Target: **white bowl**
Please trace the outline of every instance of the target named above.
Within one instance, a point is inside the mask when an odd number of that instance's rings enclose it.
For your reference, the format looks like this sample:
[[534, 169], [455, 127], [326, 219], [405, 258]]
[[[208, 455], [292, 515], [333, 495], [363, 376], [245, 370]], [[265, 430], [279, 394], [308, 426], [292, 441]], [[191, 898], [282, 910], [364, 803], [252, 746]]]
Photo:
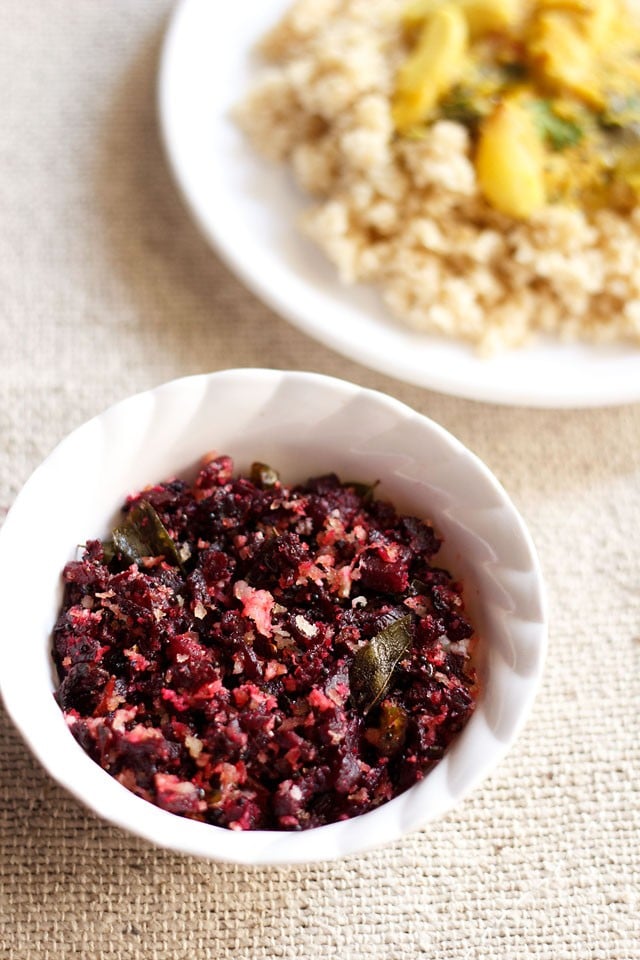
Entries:
[[[0, 687], [7, 709], [31, 750], [55, 779], [98, 815], [159, 845], [213, 859], [256, 864], [297, 863], [346, 855], [388, 842], [447, 812], [494, 767], [514, 740], [531, 706], [540, 678], [546, 642], [546, 612], [542, 579], [533, 544], [514, 506], [489, 470], [443, 428], [385, 395], [316, 374], [244, 369], [181, 379], [123, 401], [71, 433], [33, 474], [15, 501], [0, 534]], [[233, 456], [239, 469], [246, 469], [254, 459], [272, 463], [289, 482], [332, 470], [346, 479], [381, 480], [377, 493], [414, 514], [430, 517], [445, 540], [444, 561], [465, 584], [465, 602], [481, 638], [479, 664], [483, 690], [474, 715], [441, 761], [422, 782], [378, 809], [357, 818], [297, 833], [274, 831], [235, 832], [173, 815], [130, 793], [89, 758], [71, 735], [53, 696], [55, 676], [50, 654], [51, 632], [61, 601], [61, 570], [85, 539], [108, 535], [125, 495], [149, 483], [192, 471], [202, 455], [213, 448]]]

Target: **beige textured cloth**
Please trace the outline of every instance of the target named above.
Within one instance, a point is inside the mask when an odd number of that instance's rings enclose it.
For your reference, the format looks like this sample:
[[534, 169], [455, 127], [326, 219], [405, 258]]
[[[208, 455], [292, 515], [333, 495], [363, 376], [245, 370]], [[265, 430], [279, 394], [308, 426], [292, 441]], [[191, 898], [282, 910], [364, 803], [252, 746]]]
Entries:
[[629, 960], [640, 957], [640, 735], [640, 406], [577, 412], [535, 412], [469, 403], [403, 385], [342, 359], [292, 329], [249, 295], [207, 249], [181, 207], [161, 155], [154, 110], [154, 85], [161, 34], [171, 5], [167, 0], [2, 0], [0, 7], [0, 87], [3, 105], [0, 138], [0, 343], [0, 505], [8, 506], [31, 470], [68, 431], [119, 398], [177, 376], [238, 365], [312, 369], [383, 389], [437, 419], [476, 451], [504, 482], [532, 529], [548, 580], [551, 606], [550, 650], [544, 683], [530, 721], [515, 748], [490, 779], [448, 818], [384, 850], [338, 862], [293, 869], [249, 869], [203, 862], [159, 851], [95, 819], [46, 777], [2, 714], [0, 718], [0, 960], [50, 958], [95, 960], [256, 960], [320, 958], [396, 960], [423, 956], [440, 960]]

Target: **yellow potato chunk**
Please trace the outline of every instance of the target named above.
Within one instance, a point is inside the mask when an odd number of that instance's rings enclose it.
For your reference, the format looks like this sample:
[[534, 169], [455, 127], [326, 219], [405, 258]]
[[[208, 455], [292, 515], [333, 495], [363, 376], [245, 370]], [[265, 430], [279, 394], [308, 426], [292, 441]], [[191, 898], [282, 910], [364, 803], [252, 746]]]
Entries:
[[[471, 36], [475, 38], [489, 32], [507, 30], [515, 24], [519, 15], [519, 0], [457, 0], [456, 4], [464, 14]], [[405, 10], [402, 16], [403, 23], [410, 30], [418, 28], [438, 9], [442, 7], [447, 0], [415, 0]]]
[[456, 81], [463, 71], [468, 43], [468, 30], [465, 18], [457, 5], [448, 3], [436, 10], [424, 27], [414, 51], [398, 72], [392, 107], [393, 118], [397, 130], [402, 133], [422, 122], [428, 117], [439, 99]]
[[617, 29], [625, 19], [625, 9], [618, 0], [538, 0], [537, 7], [537, 12], [552, 11], [561, 11], [572, 18], [574, 27], [594, 50], [604, 49], [615, 34]]
[[571, 13], [553, 10], [540, 13], [533, 21], [527, 43], [530, 60], [540, 79], [554, 89], [574, 94], [599, 110], [605, 105], [598, 79], [598, 72], [593, 69], [594, 51], [593, 47], [581, 32], [575, 18]]
[[494, 111], [482, 128], [475, 161], [478, 182], [483, 195], [494, 208], [511, 217], [524, 219], [543, 206], [546, 200], [544, 177], [544, 151], [532, 117], [523, 105], [514, 100], [505, 100]]

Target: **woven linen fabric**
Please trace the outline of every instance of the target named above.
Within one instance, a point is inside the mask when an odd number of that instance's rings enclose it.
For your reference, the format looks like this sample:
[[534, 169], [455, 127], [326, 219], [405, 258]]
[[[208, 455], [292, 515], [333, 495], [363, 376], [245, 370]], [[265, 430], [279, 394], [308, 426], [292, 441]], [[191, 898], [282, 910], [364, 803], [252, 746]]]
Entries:
[[531, 717], [513, 750], [489, 779], [447, 817], [385, 849], [340, 861], [287, 869], [246, 868], [205, 862], [160, 851], [96, 819], [47, 778], [5, 716], [0, 713], [0, 960], [193, 960], [301, 960], [312, 957], [371, 960], [429, 957], [441, 960], [629, 960], [640, 957], [640, 736], [640, 406], [566, 412], [498, 408], [441, 396], [388, 379], [333, 354], [291, 328], [247, 293], [204, 244], [178, 201], [158, 140], [154, 95], [159, 45], [171, 4], [165, 0], [4, 0], [0, 5], [2, 128], [0, 135], [0, 344], [0, 505], [6, 509], [31, 471], [64, 435], [113, 401], [177, 376], [229, 367], [255, 365], [316, 370], [384, 390], [436, 419], [479, 454], [505, 485], [526, 519], [538, 548], [549, 588], [551, 619], [550, 648], [543, 683]]

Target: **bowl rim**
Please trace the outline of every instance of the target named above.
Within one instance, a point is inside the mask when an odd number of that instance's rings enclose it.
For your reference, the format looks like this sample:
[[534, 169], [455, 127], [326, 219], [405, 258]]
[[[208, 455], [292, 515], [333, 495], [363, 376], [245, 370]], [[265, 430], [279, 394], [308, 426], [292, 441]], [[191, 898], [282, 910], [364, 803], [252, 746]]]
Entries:
[[[420, 783], [370, 812], [350, 819], [298, 832], [282, 831], [258, 831], [236, 832], [182, 818], [162, 810], [125, 789], [88, 756], [70, 735], [69, 740], [96, 771], [126, 794], [121, 808], [110, 808], [110, 789], [94, 792], [60, 765], [57, 753], [47, 750], [48, 735], [34, 734], [26, 720], [27, 709], [11, 685], [11, 672], [6, 670], [5, 644], [0, 641], [0, 694], [10, 718], [30, 750], [53, 779], [92, 812], [108, 822], [163, 848], [218, 861], [260, 865], [274, 865], [308, 863], [358, 853], [390, 843], [444, 814], [462, 799], [498, 765], [523, 728], [540, 685], [548, 643], [548, 612], [546, 590], [538, 556], [527, 526], [501, 484], [481, 459], [442, 426], [398, 400], [383, 393], [341, 379], [304, 371], [288, 371], [249, 367], [224, 370], [175, 379], [124, 398], [69, 432], [31, 474], [14, 500], [0, 531], [0, 570], [6, 542], [37, 479], [64, 458], [65, 446], [84, 432], [94, 429], [107, 416], [121, 415], [142, 397], [156, 397], [167, 391], [186, 390], [231, 379], [250, 383], [258, 380], [275, 384], [290, 379], [323, 391], [339, 392], [347, 398], [359, 395], [427, 428], [457, 454], [463, 454], [469, 467], [481, 474], [498, 496], [513, 526], [512, 533], [524, 548], [537, 591], [536, 599], [541, 616], [537, 625], [535, 665], [507, 738], [501, 741], [452, 800], [440, 809], [412, 817], [408, 825], [399, 815], [402, 800], [436, 777], [445, 764], [441, 760]], [[221, 843], [204, 844], [193, 827], [205, 829], [212, 839]], [[3, 621], [3, 608], [0, 600], [0, 627]], [[62, 746], [57, 732], [53, 740]], [[381, 838], [376, 831], [383, 826]]]

